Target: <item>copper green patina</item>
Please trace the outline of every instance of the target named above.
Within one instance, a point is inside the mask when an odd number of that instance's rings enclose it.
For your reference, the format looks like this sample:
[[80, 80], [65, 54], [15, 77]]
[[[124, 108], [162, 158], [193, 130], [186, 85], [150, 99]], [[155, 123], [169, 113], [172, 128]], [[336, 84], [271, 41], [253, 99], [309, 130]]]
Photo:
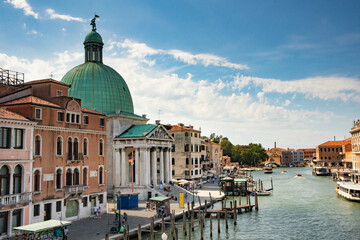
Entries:
[[85, 63], [75, 67], [65, 74], [61, 81], [67, 84], [71, 85], [68, 92], [69, 96], [79, 98], [82, 100], [82, 106], [91, 109], [107, 114], [119, 113], [131, 116], [138, 116], [134, 114], [132, 98], [128, 87], [124, 79], [112, 68], [104, 64], [102, 60], [103, 59], [102, 50], [104, 44], [102, 38], [99, 33], [96, 32], [95, 17], [92, 21], [93, 30], [89, 33], [88, 33], [84, 41], [85, 55]]
[[134, 125], [132, 126], [123, 133], [117, 137], [122, 138], [126, 138], [137, 137], [141, 137], [145, 136], [152, 131], [158, 126], [156, 125], [148, 124], [145, 124], [141, 125]]

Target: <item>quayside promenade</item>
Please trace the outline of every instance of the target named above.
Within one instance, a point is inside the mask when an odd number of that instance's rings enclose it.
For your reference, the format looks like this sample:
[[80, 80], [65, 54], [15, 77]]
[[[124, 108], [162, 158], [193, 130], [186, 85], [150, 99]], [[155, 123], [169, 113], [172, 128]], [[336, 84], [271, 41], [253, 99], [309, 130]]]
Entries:
[[[108, 234], [110, 239], [116, 239], [120, 234], [111, 234], [110, 231], [111, 227], [117, 227], [118, 222], [115, 218], [115, 214], [110, 211], [114, 208], [115, 204], [110, 201], [107, 205], [107, 212], [95, 217], [92, 217], [75, 221], [73, 221], [69, 228], [69, 233], [68, 240], [96, 240], [105, 239], [105, 235]], [[131, 233], [138, 230], [138, 224], [145, 225], [150, 224], [151, 218], [155, 216], [156, 212], [155, 210], [147, 210], [145, 201], [140, 201], [137, 209], [121, 210], [121, 216], [125, 211], [128, 216], [128, 224]], [[197, 189], [198, 193], [195, 198], [195, 208], [200, 207], [198, 197], [200, 197], [202, 206], [205, 204], [205, 199], [209, 204], [210, 200], [209, 193], [211, 194], [212, 199], [220, 199], [225, 196], [220, 194], [218, 185], [218, 181], [214, 183], [207, 183], [203, 185], [203, 188]], [[187, 210], [187, 205], [185, 199], [185, 208], [179, 208], [179, 202], [171, 201], [171, 210], [177, 214]], [[187, 202], [192, 202], [192, 196], [188, 194]], [[158, 218], [155, 218], [155, 221], [162, 220]]]

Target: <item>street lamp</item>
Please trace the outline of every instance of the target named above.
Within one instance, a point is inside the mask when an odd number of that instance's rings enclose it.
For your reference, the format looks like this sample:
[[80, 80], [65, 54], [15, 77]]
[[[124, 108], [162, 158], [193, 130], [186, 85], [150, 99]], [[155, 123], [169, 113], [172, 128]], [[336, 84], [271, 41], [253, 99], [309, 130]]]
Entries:
[[117, 195], [117, 201], [118, 217], [118, 231], [120, 231], [121, 225], [121, 209], [120, 211], [121, 207], [121, 192], [119, 191]]

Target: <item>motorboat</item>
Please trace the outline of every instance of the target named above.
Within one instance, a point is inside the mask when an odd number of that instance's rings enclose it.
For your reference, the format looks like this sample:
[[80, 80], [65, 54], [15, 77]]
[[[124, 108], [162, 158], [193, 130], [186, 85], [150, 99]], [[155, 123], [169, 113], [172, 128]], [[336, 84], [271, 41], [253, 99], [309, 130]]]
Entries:
[[296, 177], [302, 177], [302, 174], [298, 174], [300, 173], [296, 174]]
[[338, 186], [336, 188], [336, 193], [340, 196], [348, 200], [352, 201], [356, 201], [360, 202], [360, 184], [358, 184], [351, 182], [338, 182]]
[[330, 175], [330, 174], [329, 170], [325, 167], [314, 167], [313, 170], [313, 175], [320, 176], [326, 176]]
[[271, 191], [266, 190], [263, 190], [259, 191], [253, 191], [252, 194], [253, 196], [257, 195], [258, 196], [267, 196], [271, 195]]
[[266, 166], [268, 167], [264, 167], [264, 169], [263, 169], [265, 174], [269, 174], [273, 173], [272, 167], [270, 166]]

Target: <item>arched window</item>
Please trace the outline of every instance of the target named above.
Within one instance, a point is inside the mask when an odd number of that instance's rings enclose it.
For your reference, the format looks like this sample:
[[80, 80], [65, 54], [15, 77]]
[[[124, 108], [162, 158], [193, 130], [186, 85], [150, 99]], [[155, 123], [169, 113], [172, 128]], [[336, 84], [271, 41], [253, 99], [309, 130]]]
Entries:
[[100, 167], [99, 170], [99, 184], [103, 184], [103, 167]]
[[72, 139], [70, 138], [68, 138], [67, 151], [68, 151], [67, 156], [68, 156], [68, 160], [73, 160], [73, 152]]
[[38, 170], [36, 170], [34, 174], [34, 191], [36, 192], [40, 192], [40, 171]]
[[72, 173], [71, 169], [68, 169], [66, 172], [66, 186], [71, 186], [72, 184]]
[[62, 154], [62, 138], [59, 136], [57, 139], [57, 153], [55, 153], [59, 156], [63, 155]]
[[61, 185], [62, 179], [62, 173], [61, 169], [58, 169], [56, 172], [56, 189], [61, 189], [62, 187], [62, 183]]
[[87, 156], [88, 154], [88, 141], [85, 137], [84, 139], [83, 144], [83, 152], [84, 156]]
[[79, 180], [80, 182], [79, 177], [79, 171], [76, 167], [76, 169], [74, 169], [74, 175], [73, 173], [74, 181], [73, 179], [74, 185], [79, 185], [80, 184]]
[[103, 148], [104, 142], [103, 144], [103, 139], [100, 139], [99, 146], [99, 155], [101, 156], [105, 155], [103, 153]]
[[41, 155], [41, 139], [39, 135], [35, 136], [35, 142], [34, 155], [37, 156]]
[[10, 176], [9, 168], [6, 166], [2, 166], [0, 170], [0, 176], [1, 196], [7, 195], [9, 194]]
[[14, 170], [13, 179], [13, 194], [16, 194], [21, 193], [22, 183], [22, 167], [19, 165], [17, 165]]
[[88, 171], [87, 168], [84, 168], [83, 171], [83, 185], [86, 186], [88, 185], [87, 180], [87, 175]]
[[73, 146], [73, 150], [74, 160], [79, 160], [78, 147], [79, 143], [78, 145], [78, 140], [76, 137], [74, 140]]

